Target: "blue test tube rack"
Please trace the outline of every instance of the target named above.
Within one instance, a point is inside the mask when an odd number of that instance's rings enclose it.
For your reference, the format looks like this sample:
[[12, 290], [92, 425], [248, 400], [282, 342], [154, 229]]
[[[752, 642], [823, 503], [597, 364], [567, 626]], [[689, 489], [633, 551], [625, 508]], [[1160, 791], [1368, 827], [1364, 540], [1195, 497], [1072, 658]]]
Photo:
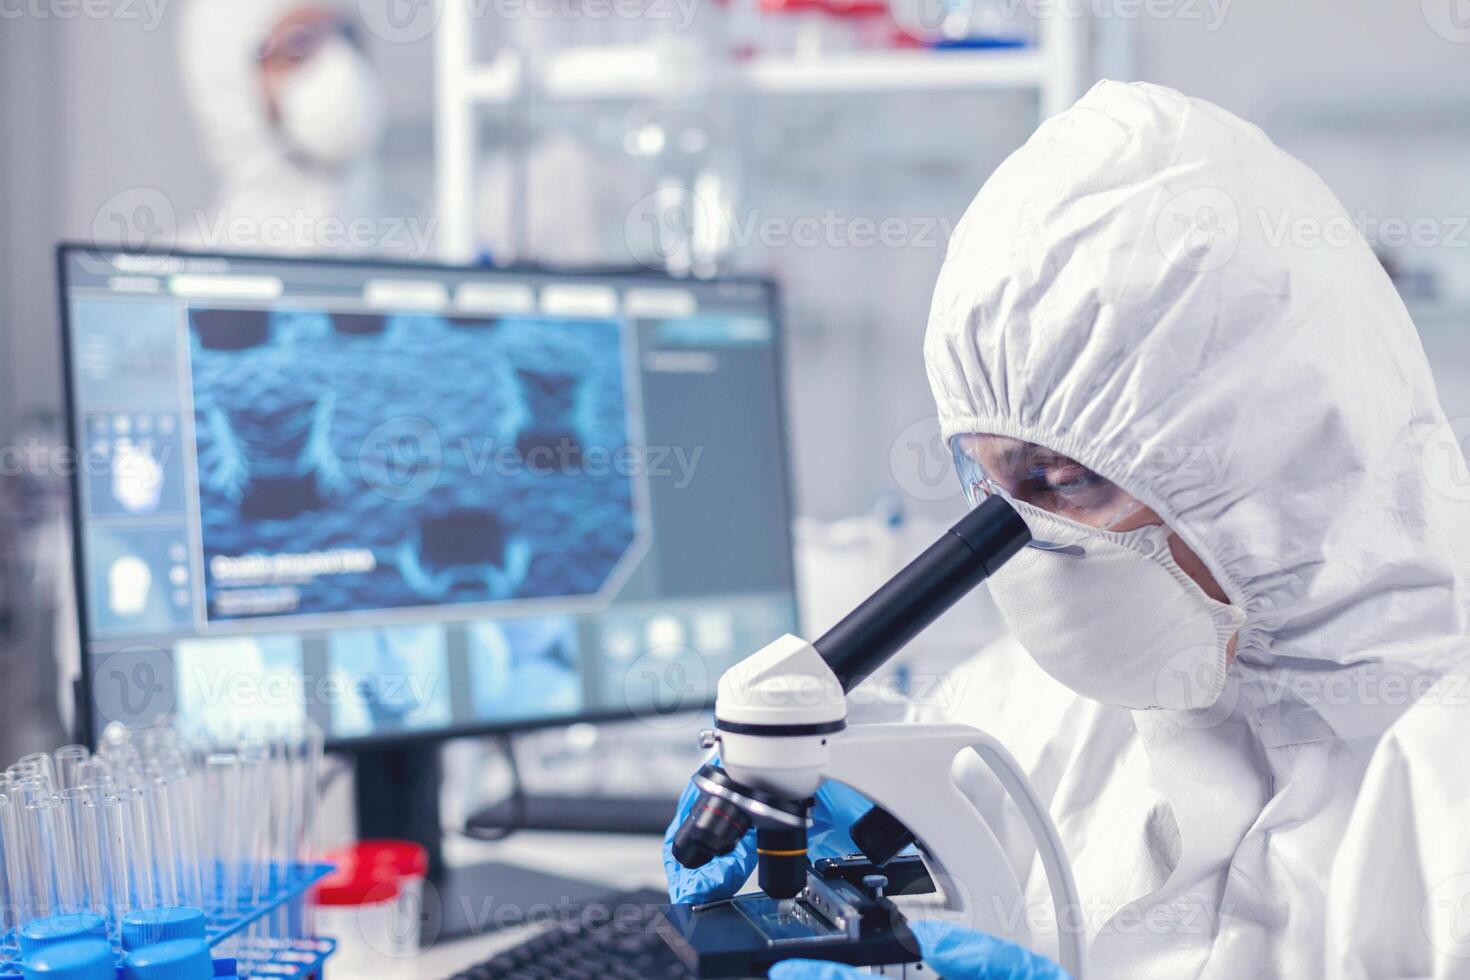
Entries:
[[[305, 931], [307, 893], [312, 886], [333, 870], [332, 864], [292, 864], [284, 872], [273, 866], [259, 895], [244, 887], [232, 902], [218, 893], [205, 903], [206, 942], [216, 950], [230, 940], [245, 935], [253, 924], [271, 915], [287, 915], [293, 933]], [[249, 949], [251, 974], [258, 977], [267, 976], [277, 980], [304, 980], [322, 975], [325, 962], [337, 948], [335, 940], [324, 938], [273, 939], [254, 945]], [[0, 980], [24, 980], [15, 963], [20, 955], [13, 936], [6, 936], [0, 946]], [[239, 976], [239, 963], [233, 957], [215, 956], [215, 978], [235, 978]]]

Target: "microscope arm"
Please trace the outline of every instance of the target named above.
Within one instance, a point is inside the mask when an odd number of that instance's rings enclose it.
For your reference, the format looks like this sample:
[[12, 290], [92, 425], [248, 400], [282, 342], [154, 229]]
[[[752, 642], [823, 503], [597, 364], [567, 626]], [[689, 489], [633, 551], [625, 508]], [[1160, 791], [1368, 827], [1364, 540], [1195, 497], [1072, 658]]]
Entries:
[[1076, 885], [1062, 843], [1046, 809], [1013, 757], [994, 739], [973, 727], [955, 724], [909, 724], [856, 725], [830, 741], [831, 756], [823, 775], [851, 786], [893, 815], [915, 835], [937, 886], [944, 894], [947, 911], [961, 914], [964, 925], [1029, 947], [1030, 933], [1022, 891], [1006, 855], [990, 827], [955, 781], [957, 755], [972, 748], [992, 771], [1020, 811], [1040, 852], [1056, 915], [1061, 965], [1077, 980], [1085, 976], [1085, 940]]
[[[726, 671], [719, 681], [715, 727], [705, 744], [721, 743], [723, 766], [704, 766], [694, 778], [701, 794], [671, 841], [674, 858], [688, 868], [699, 868], [718, 856], [731, 853], [753, 824], [756, 829], [761, 902], [793, 900], [809, 888], [806, 828], [810, 802], [825, 778], [843, 782], [876, 802], [912, 834], [944, 899], [940, 912], [960, 916], [963, 924], [1027, 946], [1030, 939], [1024, 896], [1006, 854], [986, 820], [955, 780], [970, 749], [985, 763], [1020, 810], [1041, 855], [1056, 911], [1061, 964], [1078, 980], [1084, 976], [1085, 950], [1075, 883], [1055, 826], [1015, 760], [985, 732], [960, 724], [847, 726], [845, 695], [933, 621], [1030, 541], [1029, 528], [1003, 498], [996, 496], [985, 500], [814, 644], [792, 635], [783, 636]], [[700, 909], [680, 906], [680, 932], [696, 959], [721, 947], [720, 913], [713, 912], [714, 931], [700, 929]], [[769, 956], [773, 937], [757, 928], [735, 945]], [[857, 956], [881, 956], [875, 950], [851, 950]], [[905, 961], [877, 958], [857, 961], [875, 963]]]

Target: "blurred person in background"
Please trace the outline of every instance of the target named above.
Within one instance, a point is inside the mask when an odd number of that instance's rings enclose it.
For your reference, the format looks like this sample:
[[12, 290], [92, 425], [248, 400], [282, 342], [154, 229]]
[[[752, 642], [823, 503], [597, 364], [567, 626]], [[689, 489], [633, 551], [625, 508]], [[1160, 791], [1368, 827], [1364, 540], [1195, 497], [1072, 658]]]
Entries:
[[[69, 681], [75, 673], [79, 647], [73, 578], [69, 561], [70, 539], [64, 470], [46, 463], [58, 459], [60, 420], [39, 411], [19, 421], [7, 464], [0, 468], [0, 527], [4, 534], [4, 548], [0, 550], [0, 682], [0, 759], [11, 760], [32, 752], [50, 750], [65, 741], [72, 699]], [[62, 657], [60, 670], [53, 650]]]
[[349, 223], [378, 218], [379, 198], [373, 158], [384, 126], [383, 96], [379, 77], [363, 48], [360, 24], [352, 8], [334, 0], [194, 0], [185, 12], [180, 33], [183, 80], [205, 152], [221, 180], [215, 202], [198, 228], [180, 230], [183, 245], [298, 252], [363, 249], [345, 229]]

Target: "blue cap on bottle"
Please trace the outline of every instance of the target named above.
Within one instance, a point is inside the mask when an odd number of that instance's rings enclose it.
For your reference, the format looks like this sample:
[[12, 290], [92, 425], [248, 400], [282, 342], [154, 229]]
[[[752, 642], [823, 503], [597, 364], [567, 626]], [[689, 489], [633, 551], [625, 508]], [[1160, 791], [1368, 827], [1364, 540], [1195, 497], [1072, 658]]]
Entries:
[[207, 943], [198, 939], [180, 939], [154, 944], [131, 951], [123, 959], [124, 977], [128, 980], [212, 980], [214, 973], [213, 961]]
[[124, 916], [121, 927], [121, 940], [124, 949], [130, 951], [158, 943], [182, 939], [206, 939], [206, 921], [202, 911], [188, 907], [167, 907], [135, 911]]
[[116, 962], [111, 945], [104, 939], [86, 938], [44, 947], [29, 955], [18, 965], [26, 980], [116, 980]]
[[20, 928], [17, 936], [22, 954], [27, 956], [49, 947], [76, 940], [92, 938], [106, 938], [106, 923], [100, 915], [89, 913], [59, 914], [45, 917], [31, 921]]

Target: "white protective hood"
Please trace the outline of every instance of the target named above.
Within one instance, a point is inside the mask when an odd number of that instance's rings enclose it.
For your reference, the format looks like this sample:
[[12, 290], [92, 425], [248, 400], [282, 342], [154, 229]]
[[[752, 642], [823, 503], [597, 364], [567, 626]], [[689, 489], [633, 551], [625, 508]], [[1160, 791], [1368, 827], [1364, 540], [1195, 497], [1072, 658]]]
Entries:
[[[328, 173], [295, 160], [271, 119], [257, 58], [275, 25], [303, 4], [302, 0], [192, 0], [183, 12], [178, 39], [183, 82], [204, 152], [221, 182], [213, 206], [190, 221], [181, 221], [179, 235], [188, 246], [213, 245], [222, 234], [226, 245], [260, 251], [263, 222], [310, 221], [326, 217], [344, 222], [357, 216], [376, 217], [376, 177], [369, 162], [360, 164], [343, 173]], [[302, 251], [318, 250], [313, 233], [325, 233], [309, 224], [301, 240], [282, 247]], [[357, 11], [343, 0], [326, 0], [325, 4], [355, 18]], [[230, 240], [231, 221], [243, 221], [244, 240]]]
[[1470, 507], [1435, 490], [1425, 470], [1425, 447], [1446, 423], [1415, 328], [1388, 278], [1323, 181], [1255, 128], [1212, 105], [1155, 85], [1102, 82], [1068, 111], [1046, 122], [986, 183], [957, 229], [936, 289], [924, 351], [944, 437], [966, 432], [1001, 433], [1062, 451], [1124, 487], [1158, 512], [1205, 562], [1246, 618], [1225, 704], [1268, 747], [1377, 735], [1411, 703], [1420, 683], [1465, 650], [1470, 589]]

